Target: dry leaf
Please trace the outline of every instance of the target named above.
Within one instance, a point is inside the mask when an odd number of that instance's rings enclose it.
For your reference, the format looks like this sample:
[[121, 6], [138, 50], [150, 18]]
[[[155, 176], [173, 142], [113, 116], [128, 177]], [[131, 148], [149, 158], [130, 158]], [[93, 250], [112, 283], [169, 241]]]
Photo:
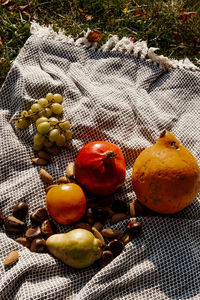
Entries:
[[131, 35], [130, 33], [129, 38], [131, 38], [132, 41], [135, 42], [139, 39], [137, 38], [132, 34]]
[[87, 38], [89, 42], [99, 42], [102, 38], [103, 36], [100, 31], [94, 30], [95, 31], [91, 31], [88, 35]]
[[187, 21], [191, 19], [194, 15], [196, 15], [197, 12], [193, 11], [194, 12], [186, 12], [182, 10], [180, 12], [180, 17], [183, 21]]
[[136, 10], [133, 12], [133, 15], [138, 16], [144, 14], [144, 10], [138, 10], [140, 9]]
[[93, 16], [91, 15], [85, 15], [86, 22], [87, 21], [91, 21], [93, 18]]
[[11, 12], [12, 15], [12, 11], [16, 9], [17, 7], [17, 6], [14, 1], [10, 0], [5, 1], [2, 5], [5, 7], [5, 8]]
[[18, 6], [18, 8], [21, 12], [22, 11], [29, 7], [29, 4], [22, 6]]
[[[10, 11], [17, 10], [19, 10], [23, 12], [32, 5], [32, 1], [31, 1], [26, 5], [21, 6], [17, 6], [15, 2], [11, 0], [8, 0], [3, 2], [3, 6]], [[2, 0], [1, 1], [2, 3]]]
[[0, 1], [2, 2], [4, 7], [12, 5], [16, 5], [14, 1], [10, 0], [6, 0], [8, 1]]
[[83, 9], [79, 8], [78, 9], [80, 13], [81, 13], [84, 18], [85, 16], [87, 12], [88, 11], [83, 11]]
[[80, 13], [81, 13], [84, 18], [85, 16], [86, 21], [91, 21], [93, 18], [93, 16], [88, 14], [88, 11], [84, 11], [83, 9], [79, 8], [78, 9]]
[[16, 10], [17, 7], [16, 4], [14, 4], [12, 5], [6, 6], [6, 9], [10, 11]]

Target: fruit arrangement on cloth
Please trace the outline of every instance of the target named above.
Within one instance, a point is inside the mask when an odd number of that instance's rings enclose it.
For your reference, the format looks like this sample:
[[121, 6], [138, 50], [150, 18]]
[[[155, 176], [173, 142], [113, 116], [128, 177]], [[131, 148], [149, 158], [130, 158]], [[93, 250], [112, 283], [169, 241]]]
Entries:
[[[165, 129], [160, 135], [156, 143], [142, 151], [134, 162], [132, 173], [132, 184], [137, 200], [133, 199], [128, 206], [126, 201], [115, 200], [113, 195], [123, 186], [126, 176], [126, 163], [121, 149], [116, 145], [107, 141], [95, 141], [87, 143], [80, 149], [74, 162], [67, 164], [65, 176], [58, 178], [56, 184], [52, 175], [42, 168], [40, 170], [40, 176], [46, 186], [46, 207], [38, 207], [29, 215], [32, 225], [28, 229], [25, 220], [28, 210], [28, 205], [24, 202], [19, 202], [14, 206], [12, 215], [4, 218], [0, 210], [0, 226], [4, 226], [5, 230], [10, 233], [25, 235], [18, 237], [15, 241], [35, 252], [44, 252], [48, 251], [67, 265], [77, 269], [88, 267], [97, 261], [102, 269], [122, 252], [126, 244], [132, 240], [141, 232], [142, 224], [136, 219], [138, 210], [145, 213], [145, 206], [151, 211], [164, 214], [172, 214], [180, 211], [192, 203], [200, 189], [200, 172], [198, 164], [192, 153], [179, 142], [173, 134]], [[46, 165], [51, 161], [48, 152], [55, 155], [59, 154], [58, 147], [64, 146], [65, 142], [72, 138], [69, 120], [60, 121], [54, 116], [61, 114], [63, 97], [59, 94], [48, 93], [45, 98], [41, 98], [31, 106], [30, 111], [23, 111], [17, 119], [16, 125], [20, 129], [26, 129], [31, 122], [36, 122], [37, 133], [34, 137], [34, 148], [39, 157], [31, 159], [37, 166]], [[17, 251], [11, 251], [4, 261], [5, 267], [10, 266], [18, 261], [19, 256]], [[56, 233], [51, 218], [56, 222], [65, 226], [74, 225], [74, 229], [64, 233]], [[109, 228], [119, 222], [126, 222], [125, 231]], [[87, 201], [87, 195], [95, 197], [93, 201]]]
[[164, 130], [160, 135], [157, 142], [140, 153], [135, 162], [133, 167], [132, 178], [132, 184], [138, 200], [150, 209], [159, 213], [175, 213], [180, 211], [192, 203], [198, 192], [200, 187], [200, 171], [196, 160], [189, 150], [180, 143], [173, 134], [166, 130]]

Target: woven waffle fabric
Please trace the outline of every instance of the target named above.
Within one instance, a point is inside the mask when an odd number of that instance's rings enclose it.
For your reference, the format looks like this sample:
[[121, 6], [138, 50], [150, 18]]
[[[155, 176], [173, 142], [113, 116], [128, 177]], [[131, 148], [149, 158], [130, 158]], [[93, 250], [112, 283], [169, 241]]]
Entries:
[[[148, 61], [115, 51], [102, 52], [64, 41], [58, 41], [31, 36], [22, 49], [7, 77], [0, 93], [0, 207], [4, 216], [10, 215], [14, 204], [23, 200], [27, 201], [30, 211], [39, 206], [45, 206], [45, 186], [39, 176], [40, 167], [33, 166], [31, 160], [34, 156], [32, 145], [34, 131], [33, 127], [21, 132], [10, 119], [19, 114], [23, 109], [48, 93], [61, 93], [63, 97], [64, 118], [69, 118], [74, 139], [64, 147], [59, 155], [51, 157], [51, 162], [46, 169], [56, 178], [64, 175], [66, 165], [75, 159], [82, 146], [88, 142], [98, 140], [106, 140], [120, 146], [126, 161], [126, 180], [124, 186], [115, 193], [115, 199], [129, 202], [136, 197], [131, 184], [131, 174], [134, 161], [141, 150], [155, 143], [161, 131], [165, 128], [172, 132], [192, 153], [200, 164], [200, 72], [180, 69], [165, 70]], [[136, 300], [147, 299], [200, 299], [200, 216], [199, 195], [193, 204], [174, 216], [142, 216], [137, 218], [144, 224], [142, 234], [126, 245], [122, 253], [103, 269], [99, 270], [94, 266], [80, 270], [72, 269], [47, 253], [37, 254], [15, 242], [16, 237], [6, 234], [3, 227], [0, 231], [0, 299], [30, 300], [49, 299], [55, 300], [66, 299], [91, 300], [132, 299]], [[10, 251], [15, 249], [19, 250], [19, 261], [11, 268], [5, 269], [3, 265], [4, 258]], [[111, 228], [126, 230], [127, 220], [115, 224]], [[72, 227], [59, 226], [60, 232], [65, 232]]]

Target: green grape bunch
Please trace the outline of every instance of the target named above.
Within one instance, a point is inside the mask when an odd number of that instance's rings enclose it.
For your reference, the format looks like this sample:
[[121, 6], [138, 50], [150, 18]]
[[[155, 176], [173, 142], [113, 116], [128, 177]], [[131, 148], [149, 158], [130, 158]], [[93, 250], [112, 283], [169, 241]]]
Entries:
[[36, 152], [44, 148], [51, 148], [54, 144], [61, 148], [67, 141], [72, 139], [72, 133], [70, 129], [70, 124], [69, 120], [63, 120], [59, 121], [56, 117], [61, 114], [62, 114], [63, 110], [62, 104], [63, 98], [61, 94], [56, 94], [48, 93], [45, 98], [41, 98], [35, 103], [31, 107], [29, 111], [25, 110], [21, 112], [21, 116], [16, 118], [16, 125], [19, 129], [23, 130], [27, 128], [31, 123], [35, 123], [37, 131], [37, 134], [33, 137], [34, 149]]

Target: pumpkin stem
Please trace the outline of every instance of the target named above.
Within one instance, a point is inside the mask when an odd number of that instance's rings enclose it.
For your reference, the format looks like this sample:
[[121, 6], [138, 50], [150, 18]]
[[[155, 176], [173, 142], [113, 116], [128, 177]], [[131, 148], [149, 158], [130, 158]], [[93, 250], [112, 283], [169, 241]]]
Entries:
[[117, 155], [117, 154], [112, 151], [109, 150], [104, 153], [105, 155], [104, 161], [110, 161], [114, 159]]
[[165, 128], [160, 134], [160, 138], [164, 136], [165, 136], [166, 132], [167, 132]]

